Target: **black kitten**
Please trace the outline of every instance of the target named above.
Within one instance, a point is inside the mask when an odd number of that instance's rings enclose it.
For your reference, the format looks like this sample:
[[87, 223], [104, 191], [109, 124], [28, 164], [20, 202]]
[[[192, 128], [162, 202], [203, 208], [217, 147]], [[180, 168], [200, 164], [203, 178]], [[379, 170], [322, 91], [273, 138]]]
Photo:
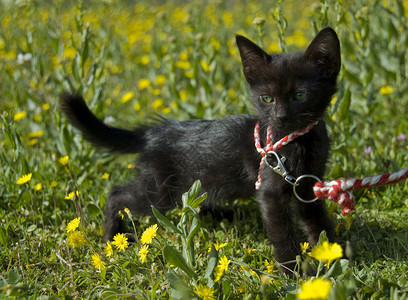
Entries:
[[[324, 121], [321, 119], [336, 90], [336, 80], [340, 67], [340, 47], [336, 33], [330, 28], [324, 28], [315, 38], [305, 52], [269, 55], [256, 45], [242, 36], [237, 36], [236, 40], [241, 57], [245, 77], [250, 86], [251, 98], [258, 112], [257, 116], [245, 115], [236, 115], [212, 121], [206, 120], [192, 120], [181, 122], [167, 120], [154, 127], [138, 128], [132, 131], [116, 128], [103, 124], [87, 107], [83, 97], [75, 94], [64, 94], [61, 99], [61, 107], [70, 122], [83, 133], [84, 137], [97, 146], [119, 153], [140, 153], [137, 163], [137, 180], [126, 185], [112, 187], [106, 207], [106, 239], [111, 240], [115, 234], [123, 230], [119, 211], [126, 207], [136, 214], [143, 215], [150, 214], [152, 205], [162, 212], [174, 207], [180, 200], [182, 195], [198, 178], [202, 182], [202, 192], [209, 193], [203, 207], [210, 210], [216, 208], [217, 202], [240, 198], [257, 197], [263, 220], [278, 261], [293, 269], [295, 256], [300, 253], [299, 242], [295, 235], [291, 218], [291, 201], [294, 197], [291, 185], [272, 169], [267, 167], [262, 168], [262, 184], [259, 190], [255, 189], [261, 157], [254, 145], [254, 126], [259, 120], [261, 141], [265, 144], [267, 126], [273, 130], [273, 142], [318, 120], [317, 125], [310, 131], [277, 151], [280, 156], [286, 157], [285, 167], [295, 178], [307, 173], [323, 178], [329, 150], [329, 141]], [[327, 215], [323, 200], [308, 204], [294, 201], [304, 228], [309, 235], [311, 243], [316, 243], [322, 229], [327, 232], [329, 239], [333, 237], [333, 226]], [[305, 199], [313, 198], [312, 181], [298, 187], [298, 193]]]

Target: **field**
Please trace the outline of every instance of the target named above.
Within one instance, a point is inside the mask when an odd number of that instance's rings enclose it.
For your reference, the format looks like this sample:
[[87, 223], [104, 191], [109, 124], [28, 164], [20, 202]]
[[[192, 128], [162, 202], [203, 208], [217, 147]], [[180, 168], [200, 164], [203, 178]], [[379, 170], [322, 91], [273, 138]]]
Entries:
[[[328, 245], [323, 234], [320, 244], [313, 248], [304, 243], [299, 269], [317, 271], [289, 277], [282, 272], [267, 241], [256, 202], [252, 199], [237, 199], [234, 220], [217, 221], [208, 216], [198, 216], [201, 198], [198, 183], [183, 197], [183, 206], [163, 215], [136, 218], [126, 211], [120, 213], [127, 219], [137, 238], [136, 243], [128, 243], [125, 236], [118, 236], [114, 244], [103, 244], [104, 210], [108, 193], [113, 185], [126, 182], [135, 175], [134, 155], [110, 155], [91, 146], [66, 122], [58, 107], [59, 94], [65, 90], [75, 90], [84, 94], [91, 109], [108, 123], [125, 128], [158, 123], [162, 117], [180, 120], [195, 118], [214, 119], [238, 113], [253, 113], [235, 41], [235, 34], [243, 34], [270, 52], [302, 51], [318, 30], [330, 24], [338, 34], [342, 49], [342, 67], [339, 77], [339, 90], [325, 116], [333, 143], [326, 179], [359, 178], [392, 172], [408, 167], [408, 1], [377, 0], [355, 1], [340, 0], [302, 1], [136, 1], [0, 1], [0, 298], [35, 299], [125, 298], [148, 299], [317, 299], [408, 299], [408, 184], [404, 182], [395, 185], [355, 192], [356, 210], [344, 217], [338, 204], [328, 202], [330, 214], [336, 222], [337, 243]], [[315, 254], [323, 246], [328, 259]], [[344, 257], [335, 256], [341, 246]]]

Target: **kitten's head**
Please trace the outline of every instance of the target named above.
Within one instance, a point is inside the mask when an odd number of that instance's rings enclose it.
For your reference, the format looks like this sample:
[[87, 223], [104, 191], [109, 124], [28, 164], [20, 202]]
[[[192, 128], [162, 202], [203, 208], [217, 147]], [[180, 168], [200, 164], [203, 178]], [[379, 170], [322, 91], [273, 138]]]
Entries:
[[333, 29], [327, 27], [320, 31], [305, 51], [300, 53], [268, 54], [259, 47], [244, 37], [236, 35], [236, 40], [241, 58], [245, 77], [250, 86], [251, 98], [261, 121], [269, 123], [274, 130], [287, 134], [294, 130], [302, 128], [321, 118], [336, 91], [336, 81], [341, 62], [339, 41]]

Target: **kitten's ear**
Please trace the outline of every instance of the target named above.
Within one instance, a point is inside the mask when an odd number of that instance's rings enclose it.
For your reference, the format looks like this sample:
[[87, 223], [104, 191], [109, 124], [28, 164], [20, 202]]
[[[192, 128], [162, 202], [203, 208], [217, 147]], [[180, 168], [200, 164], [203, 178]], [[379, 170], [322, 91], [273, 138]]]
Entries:
[[243, 71], [246, 79], [250, 84], [254, 82], [257, 78], [257, 73], [259, 72], [259, 68], [267, 63], [271, 61], [271, 56], [269, 55], [263, 50], [258, 46], [246, 38], [240, 35], [236, 35], [236, 41], [240, 54], [243, 67]]
[[331, 27], [326, 27], [319, 32], [304, 53], [304, 58], [308, 61], [317, 66], [319, 70], [326, 74], [330, 78], [337, 77], [340, 70], [341, 63], [340, 50], [340, 44], [336, 33]]

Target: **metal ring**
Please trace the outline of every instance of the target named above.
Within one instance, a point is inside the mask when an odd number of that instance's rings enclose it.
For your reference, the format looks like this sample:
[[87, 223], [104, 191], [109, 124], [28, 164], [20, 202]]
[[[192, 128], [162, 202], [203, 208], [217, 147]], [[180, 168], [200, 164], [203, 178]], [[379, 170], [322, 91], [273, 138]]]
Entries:
[[298, 194], [296, 190], [296, 188], [299, 184], [299, 181], [305, 178], [310, 178], [314, 179], [319, 182], [323, 182], [317, 176], [309, 174], [305, 174], [307, 175], [303, 175], [297, 178], [295, 183], [293, 186], [293, 190], [294, 194], [299, 201], [306, 203], [311, 203], [319, 199], [318, 198], [318, 197], [313, 198], [315, 199], [308, 200], [301, 198]]

